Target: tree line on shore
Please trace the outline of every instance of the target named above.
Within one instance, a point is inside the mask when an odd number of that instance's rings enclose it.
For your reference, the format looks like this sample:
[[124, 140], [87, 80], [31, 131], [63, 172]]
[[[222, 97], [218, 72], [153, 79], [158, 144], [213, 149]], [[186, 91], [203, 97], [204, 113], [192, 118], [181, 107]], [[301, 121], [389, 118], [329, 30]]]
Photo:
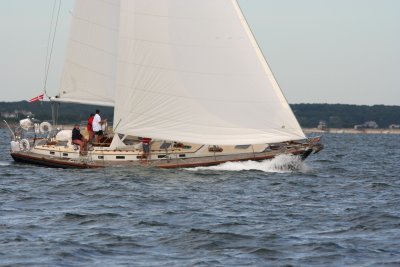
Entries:
[[335, 104], [292, 104], [291, 106], [301, 126], [305, 128], [310, 128], [317, 127], [320, 121], [324, 121], [329, 128], [352, 128], [356, 125], [359, 125], [369, 121], [375, 121], [378, 125], [379, 128], [387, 128], [393, 124], [400, 125], [400, 106], [375, 105], [371, 106], [363, 105]]
[[[367, 121], [375, 121], [380, 128], [386, 128], [393, 124], [400, 124], [400, 106], [372, 105], [374, 106], [360, 105], [336, 104], [290, 104], [292, 109], [300, 124], [304, 128], [310, 128], [317, 127], [320, 121], [324, 121], [329, 128], [352, 128], [358, 124], [362, 124]], [[31, 113], [33, 117], [42, 121], [44, 120], [51, 121], [52, 117], [52, 104], [47, 101], [29, 103], [25, 101], [17, 102], [0, 102], [0, 109], [1, 119], [11, 122], [15, 122], [24, 118]], [[58, 123], [63, 124], [71, 124], [87, 120], [90, 114], [94, 112], [98, 107], [101, 111], [102, 117], [112, 121], [113, 115], [113, 107], [101, 107], [90, 105], [67, 103], [53, 103], [54, 110], [58, 110]]]

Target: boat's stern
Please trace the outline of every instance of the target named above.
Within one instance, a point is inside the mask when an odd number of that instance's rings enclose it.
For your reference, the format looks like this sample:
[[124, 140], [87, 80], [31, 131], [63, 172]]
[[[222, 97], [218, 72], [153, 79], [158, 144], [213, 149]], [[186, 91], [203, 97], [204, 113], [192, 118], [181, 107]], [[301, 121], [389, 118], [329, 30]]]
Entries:
[[10, 151], [11, 153], [20, 151], [21, 150], [20, 147], [20, 142], [18, 141], [12, 140], [10, 143]]

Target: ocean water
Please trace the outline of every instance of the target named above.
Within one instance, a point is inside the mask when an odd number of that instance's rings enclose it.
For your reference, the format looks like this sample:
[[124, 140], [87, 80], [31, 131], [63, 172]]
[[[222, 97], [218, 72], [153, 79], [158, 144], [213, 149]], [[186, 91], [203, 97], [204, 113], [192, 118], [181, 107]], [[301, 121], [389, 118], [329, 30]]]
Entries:
[[400, 266], [400, 135], [362, 135], [330, 134], [321, 136], [326, 149], [302, 162], [294, 157], [283, 156], [271, 161], [258, 162], [228, 163], [216, 167], [168, 170], [145, 168], [114, 168], [95, 170], [65, 170], [15, 164], [9, 156], [8, 132], [2, 129], [0, 135], [0, 265], [21, 266]]

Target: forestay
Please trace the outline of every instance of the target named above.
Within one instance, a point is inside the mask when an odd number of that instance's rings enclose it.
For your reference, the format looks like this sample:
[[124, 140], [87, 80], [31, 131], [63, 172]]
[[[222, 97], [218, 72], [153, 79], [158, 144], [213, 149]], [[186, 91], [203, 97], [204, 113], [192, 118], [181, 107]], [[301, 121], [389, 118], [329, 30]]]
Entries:
[[59, 93], [56, 97], [57, 101], [114, 106], [114, 100], [116, 65], [118, 42], [120, 10], [120, 0], [86, 0], [82, 1], [76, 1], [72, 17], [71, 29], [67, 49], [67, 55], [62, 76]]
[[267, 143], [306, 138], [270, 70], [235, 0], [121, 0], [121, 7], [118, 64], [114, 122], [118, 124], [116, 131], [120, 133], [170, 140], [209, 144], [244, 144]]

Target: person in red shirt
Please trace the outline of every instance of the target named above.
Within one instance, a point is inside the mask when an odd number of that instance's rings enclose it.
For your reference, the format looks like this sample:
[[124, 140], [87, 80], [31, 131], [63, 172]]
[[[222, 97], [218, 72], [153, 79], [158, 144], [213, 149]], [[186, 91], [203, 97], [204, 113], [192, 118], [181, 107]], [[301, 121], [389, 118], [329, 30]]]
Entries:
[[89, 136], [89, 143], [91, 143], [93, 139], [94, 135], [94, 133], [92, 125], [93, 120], [94, 116], [94, 114], [90, 114], [89, 119], [88, 117], [87, 129]]

